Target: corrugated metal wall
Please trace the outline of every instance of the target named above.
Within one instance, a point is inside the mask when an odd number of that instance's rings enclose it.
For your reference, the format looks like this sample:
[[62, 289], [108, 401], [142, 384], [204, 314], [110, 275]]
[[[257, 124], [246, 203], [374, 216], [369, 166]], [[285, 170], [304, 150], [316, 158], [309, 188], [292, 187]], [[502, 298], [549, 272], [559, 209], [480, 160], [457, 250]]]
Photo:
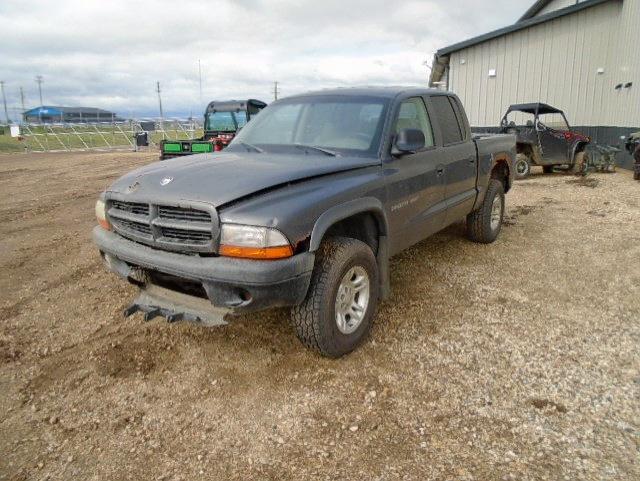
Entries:
[[[608, 2], [516, 32], [450, 54], [449, 88], [458, 94], [465, 104], [472, 126], [496, 126], [508, 105], [515, 103], [537, 101], [545, 102], [565, 110], [572, 125], [601, 126], [640, 127], [640, 12], [640, 0], [609, 1]], [[633, 87], [615, 90], [616, 84], [633, 82]], [[494, 69], [495, 77], [489, 77], [489, 71]], [[603, 73], [598, 73], [598, 69], [604, 69]]]

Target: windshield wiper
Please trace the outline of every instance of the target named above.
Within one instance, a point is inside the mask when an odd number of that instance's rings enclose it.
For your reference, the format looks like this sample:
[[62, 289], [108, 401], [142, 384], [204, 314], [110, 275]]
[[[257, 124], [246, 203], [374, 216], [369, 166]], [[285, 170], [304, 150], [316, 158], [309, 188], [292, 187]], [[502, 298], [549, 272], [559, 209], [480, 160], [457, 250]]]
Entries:
[[238, 141], [238, 143], [249, 150], [252, 150], [259, 153], [263, 153], [265, 151], [264, 150], [258, 147], [248, 143], [242, 141]]
[[334, 157], [338, 155], [337, 153], [331, 150], [315, 146], [296, 143], [295, 147], [302, 149], [309, 150], [314, 150], [325, 154], [326, 155], [332, 156]]

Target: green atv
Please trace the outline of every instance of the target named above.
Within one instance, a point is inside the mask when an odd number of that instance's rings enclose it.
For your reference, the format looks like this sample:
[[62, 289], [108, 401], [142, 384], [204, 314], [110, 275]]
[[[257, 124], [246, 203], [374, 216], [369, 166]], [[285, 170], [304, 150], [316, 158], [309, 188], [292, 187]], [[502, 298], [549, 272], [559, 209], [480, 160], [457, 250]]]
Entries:
[[267, 104], [259, 100], [253, 99], [238, 101], [234, 100], [228, 101], [213, 101], [209, 103], [204, 115], [204, 136], [198, 139], [180, 140], [162, 140], [160, 146], [160, 160], [182, 156], [220, 151], [228, 145], [242, 127], [262, 110]]

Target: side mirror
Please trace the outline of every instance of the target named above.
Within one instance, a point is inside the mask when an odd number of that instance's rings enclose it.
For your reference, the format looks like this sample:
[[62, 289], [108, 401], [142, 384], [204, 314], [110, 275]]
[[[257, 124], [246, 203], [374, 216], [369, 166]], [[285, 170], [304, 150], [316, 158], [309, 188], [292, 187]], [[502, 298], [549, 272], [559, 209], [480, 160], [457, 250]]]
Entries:
[[401, 154], [408, 153], [413, 153], [425, 147], [426, 140], [422, 130], [407, 128], [409, 129], [403, 129], [398, 132], [394, 145], [395, 149]]

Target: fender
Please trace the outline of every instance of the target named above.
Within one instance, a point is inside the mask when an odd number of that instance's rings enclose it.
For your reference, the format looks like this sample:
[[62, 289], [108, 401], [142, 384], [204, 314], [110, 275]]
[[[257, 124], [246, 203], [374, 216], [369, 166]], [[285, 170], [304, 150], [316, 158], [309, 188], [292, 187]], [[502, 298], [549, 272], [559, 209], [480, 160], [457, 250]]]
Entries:
[[[479, 166], [476, 183], [477, 185], [477, 193], [475, 202], [473, 208], [475, 210], [481, 206], [484, 199], [492, 172], [497, 165], [501, 163], [506, 165], [507, 174], [505, 194], [511, 188], [513, 181], [513, 166], [515, 162], [515, 159], [510, 152], [502, 151], [490, 155], [487, 171], [483, 165]], [[485, 160], [484, 165], [488, 164]]]
[[369, 212], [373, 214], [376, 219], [379, 230], [377, 261], [380, 281], [380, 295], [381, 299], [387, 299], [390, 293], [388, 242], [388, 225], [386, 215], [382, 203], [379, 199], [371, 197], [364, 197], [333, 206], [322, 214], [316, 221], [311, 234], [310, 241], [309, 251], [313, 252], [318, 249], [323, 238], [326, 233], [332, 226], [338, 222], [354, 215]]
[[509, 190], [512, 184], [513, 174], [513, 167], [515, 163], [516, 158], [511, 153], [506, 151], [502, 151], [492, 155], [492, 160], [491, 171], [495, 168], [498, 163], [504, 163], [507, 168], [507, 184], [505, 192]]

